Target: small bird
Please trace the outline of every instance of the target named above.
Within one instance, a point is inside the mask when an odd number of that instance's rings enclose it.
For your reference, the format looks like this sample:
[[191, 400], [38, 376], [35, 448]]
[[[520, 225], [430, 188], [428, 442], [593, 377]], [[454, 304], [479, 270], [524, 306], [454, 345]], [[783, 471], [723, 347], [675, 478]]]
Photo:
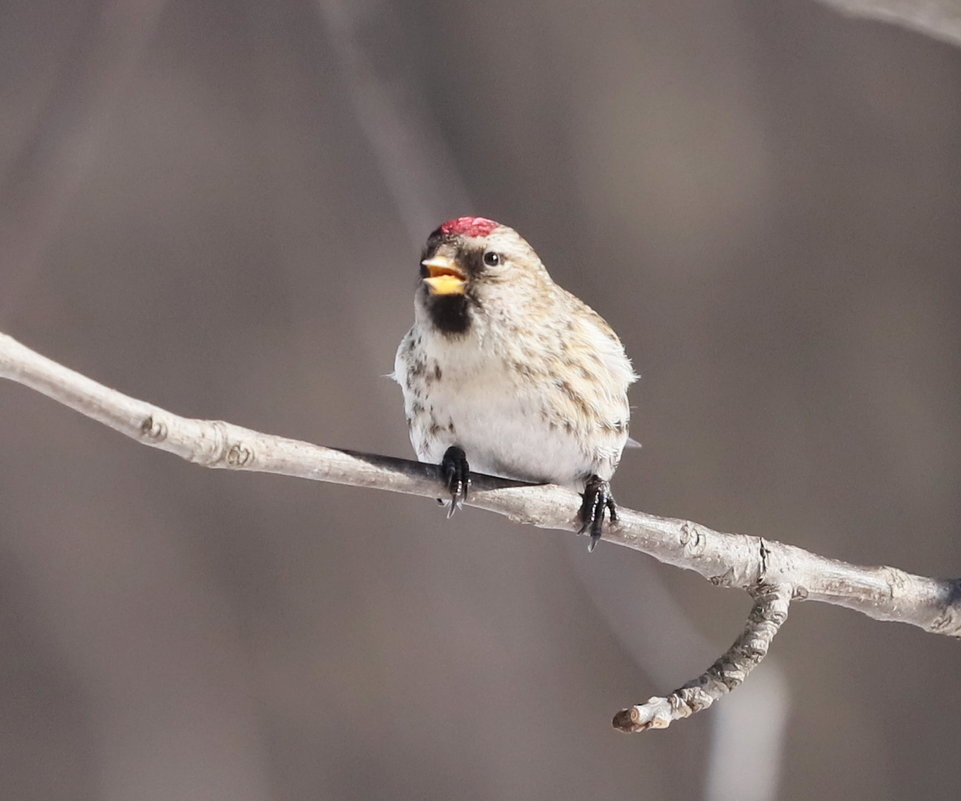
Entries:
[[583, 493], [580, 534], [589, 531], [591, 551], [601, 537], [606, 512], [616, 521], [616, 508], [609, 485], [628, 439], [629, 408], [626, 389], [637, 379], [620, 341], [608, 324], [586, 304], [554, 283], [532, 247], [514, 229], [482, 217], [463, 217], [447, 221], [429, 235], [423, 254], [415, 297], [415, 323], [399, 344], [393, 377], [402, 387], [410, 437], [419, 461], [440, 464], [450, 496], [449, 517], [469, 496], [470, 470], [533, 483], [555, 483]]

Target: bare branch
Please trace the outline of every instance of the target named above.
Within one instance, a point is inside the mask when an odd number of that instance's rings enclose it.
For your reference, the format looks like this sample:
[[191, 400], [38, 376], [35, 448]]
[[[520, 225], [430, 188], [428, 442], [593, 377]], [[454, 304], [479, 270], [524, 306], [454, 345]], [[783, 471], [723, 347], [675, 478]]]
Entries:
[[651, 729], [667, 728], [671, 722], [688, 717], [711, 706], [717, 699], [739, 686], [767, 654], [772, 640], [787, 618], [789, 605], [792, 599], [792, 589], [785, 585], [759, 587], [754, 593], [755, 600], [743, 632], [727, 651], [703, 674], [672, 693], [669, 697], [652, 697], [645, 703], [620, 711], [613, 719], [613, 727], [628, 733], [642, 732]]
[[[617, 521], [605, 533], [605, 541], [641, 551], [671, 565], [695, 571], [717, 586], [744, 589], [757, 599], [744, 632], [729, 650], [702, 676], [665, 699], [655, 699], [620, 713], [614, 723], [628, 732], [662, 726], [707, 706], [738, 684], [761, 658], [786, 615], [789, 600], [811, 599], [850, 608], [876, 619], [908, 623], [933, 633], [961, 637], [961, 580], [936, 579], [913, 575], [891, 567], [862, 567], [823, 557], [786, 544], [745, 535], [718, 532], [693, 522], [659, 517], [621, 507]], [[0, 376], [21, 383], [148, 446], [156, 447], [206, 467], [264, 472], [436, 498], [443, 491], [438, 467], [398, 458], [334, 449], [254, 431], [227, 422], [186, 418], [112, 390], [35, 352], [0, 333]], [[580, 495], [556, 486], [540, 486], [475, 474], [469, 504], [540, 528], [577, 531]]]

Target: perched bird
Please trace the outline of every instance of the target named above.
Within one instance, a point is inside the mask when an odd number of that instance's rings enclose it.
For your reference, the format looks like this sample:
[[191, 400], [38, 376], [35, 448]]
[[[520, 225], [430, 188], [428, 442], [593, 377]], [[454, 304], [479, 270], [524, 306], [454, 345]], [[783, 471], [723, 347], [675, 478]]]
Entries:
[[532, 247], [511, 228], [482, 217], [463, 217], [445, 222], [429, 236], [422, 257], [413, 325], [397, 349], [394, 377], [403, 389], [409, 434], [419, 460], [440, 464], [451, 496], [448, 517], [462, 505], [469, 492], [470, 470], [535, 483], [554, 483], [582, 492], [581, 533], [589, 530], [591, 551], [601, 536], [606, 511], [615, 522], [617, 511], [608, 486], [628, 439], [628, 386], [637, 378], [617, 336], [598, 313], [554, 283]]

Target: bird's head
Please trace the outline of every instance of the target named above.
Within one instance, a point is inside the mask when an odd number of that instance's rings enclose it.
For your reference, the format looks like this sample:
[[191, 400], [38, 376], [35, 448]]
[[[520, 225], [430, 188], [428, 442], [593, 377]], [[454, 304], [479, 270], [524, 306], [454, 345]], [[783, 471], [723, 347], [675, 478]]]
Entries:
[[437, 328], [444, 333], [453, 335], [464, 334], [478, 315], [508, 315], [512, 308], [522, 309], [524, 305], [543, 301], [552, 284], [546, 270], [530, 245], [511, 228], [482, 217], [460, 217], [446, 222], [430, 234], [423, 253], [417, 297], [418, 304]]

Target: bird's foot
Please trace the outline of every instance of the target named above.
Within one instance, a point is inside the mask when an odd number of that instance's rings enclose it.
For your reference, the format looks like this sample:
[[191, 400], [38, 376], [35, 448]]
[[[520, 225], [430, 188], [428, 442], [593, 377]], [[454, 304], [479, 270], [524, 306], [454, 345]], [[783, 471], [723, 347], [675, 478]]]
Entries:
[[582, 524], [577, 534], [582, 534], [589, 531], [590, 537], [588, 551], [592, 552], [601, 538], [605, 514], [607, 512], [612, 523], [617, 521], [616, 507], [608, 481], [602, 479], [596, 475], [592, 475], [587, 481], [583, 495], [583, 501], [579, 514]]
[[450, 502], [447, 515], [448, 519], [461, 508], [468, 497], [471, 483], [469, 465], [464, 450], [457, 446], [451, 446], [446, 451], [441, 463], [441, 469], [447, 489], [450, 493]]

